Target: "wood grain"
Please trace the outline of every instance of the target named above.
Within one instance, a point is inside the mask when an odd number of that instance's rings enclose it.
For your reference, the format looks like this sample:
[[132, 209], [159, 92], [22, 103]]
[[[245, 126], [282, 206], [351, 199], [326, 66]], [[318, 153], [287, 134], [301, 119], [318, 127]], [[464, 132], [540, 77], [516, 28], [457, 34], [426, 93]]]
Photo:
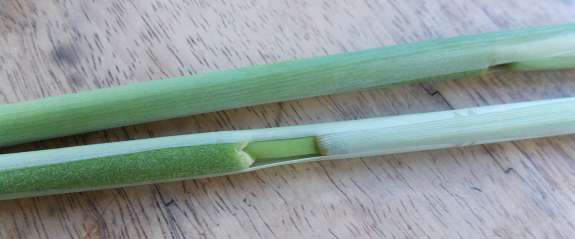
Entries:
[[[570, 238], [575, 232], [575, 135], [356, 159], [297, 164], [224, 177], [5, 201], [0, 202], [0, 238], [383, 238]], [[350, 0], [269, 1], [257, 0], [218, 1], [186, 0], [154, 1], [150, 0], [74, 1], [0, 0], [0, 104], [178, 76], [447, 37], [575, 21], [575, 3], [571, 0], [442, 1]], [[0, 149], [5, 153], [202, 132], [284, 126], [443, 110], [486, 105], [575, 96], [575, 71], [559, 71], [491, 74], [479, 77], [346, 93], [216, 112], [95, 132]]]

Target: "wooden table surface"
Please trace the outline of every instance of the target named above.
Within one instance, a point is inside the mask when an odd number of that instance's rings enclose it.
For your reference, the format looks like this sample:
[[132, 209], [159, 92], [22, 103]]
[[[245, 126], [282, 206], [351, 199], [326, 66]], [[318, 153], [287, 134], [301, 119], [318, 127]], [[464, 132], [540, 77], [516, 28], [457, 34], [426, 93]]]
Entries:
[[[373, 157], [296, 164], [223, 177], [5, 201], [0, 202], [0, 238], [370, 238], [574, 238], [575, 225], [575, 135]], [[283, 1], [247, 0], [225, 1], [180, 0], [158, 1], [146, 0], [76, 1], [0, 0], [0, 105], [69, 93], [172, 77], [441, 38], [575, 21], [575, 2], [571, 0], [464, 0], [427, 1], [371, 0], [305, 0]], [[478, 77], [346, 93], [223, 111], [84, 134], [4, 148], [0, 152], [5, 153], [203, 132], [285, 126], [434, 111], [506, 103], [575, 96], [575, 70], [517, 73], [496, 73]]]

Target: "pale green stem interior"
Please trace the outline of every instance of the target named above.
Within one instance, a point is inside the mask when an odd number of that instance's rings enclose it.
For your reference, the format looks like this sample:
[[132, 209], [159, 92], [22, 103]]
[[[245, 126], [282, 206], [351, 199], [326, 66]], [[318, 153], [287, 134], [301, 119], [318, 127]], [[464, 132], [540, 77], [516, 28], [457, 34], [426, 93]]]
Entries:
[[316, 136], [308, 137], [276, 140], [251, 142], [242, 150], [249, 155], [255, 160], [281, 158], [289, 158], [303, 156], [317, 156], [321, 155], [316, 145]]

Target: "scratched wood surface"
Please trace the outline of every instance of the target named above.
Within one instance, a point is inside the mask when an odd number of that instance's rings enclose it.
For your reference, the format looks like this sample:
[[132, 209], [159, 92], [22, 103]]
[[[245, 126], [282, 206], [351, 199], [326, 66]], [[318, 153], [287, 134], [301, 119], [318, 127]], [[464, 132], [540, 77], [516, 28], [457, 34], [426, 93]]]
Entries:
[[[297, 164], [224, 177], [5, 201], [0, 202], [0, 238], [354, 238], [573, 238], [575, 229], [575, 135], [542, 139], [334, 161]], [[420, 1], [380, 0], [259, 0], [213, 1], [179, 0], [158, 1], [146, 0], [77, 1], [61, 0], [0, 0], [0, 104], [165, 78], [446, 37], [575, 21], [575, 2], [571, 0], [471, 0]], [[575, 70], [519, 73], [499, 73], [479, 77], [346, 93], [217, 112], [96, 132], [4, 148], [0, 152], [5, 153], [202, 132], [284, 126], [433, 111], [523, 101], [575, 96]]]

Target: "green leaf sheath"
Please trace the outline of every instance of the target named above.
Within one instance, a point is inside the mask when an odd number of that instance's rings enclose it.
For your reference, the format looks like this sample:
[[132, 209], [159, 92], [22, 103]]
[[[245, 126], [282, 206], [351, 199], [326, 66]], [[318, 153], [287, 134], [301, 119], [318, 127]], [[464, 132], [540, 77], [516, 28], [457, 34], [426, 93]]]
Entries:
[[462, 78], [469, 77], [479, 76], [484, 74], [488, 72], [489, 68], [485, 68], [483, 69], [473, 70], [469, 71], [459, 72], [443, 75], [428, 77], [406, 81], [398, 82], [393, 84], [389, 84], [380, 86], [372, 87], [370, 88], [378, 88], [382, 87], [395, 85], [412, 84], [424, 82], [438, 81], [443, 80]]
[[186, 178], [226, 173], [227, 174], [246, 169], [251, 165], [250, 159], [246, 160], [246, 156], [240, 149], [242, 144], [229, 143], [220, 144], [166, 148], [127, 154], [65, 162], [17, 169], [0, 172], [0, 200], [13, 195], [35, 192], [36, 195], [43, 191], [84, 191], [92, 188], [109, 187], [116, 185], [127, 185], [145, 182], [170, 181]]
[[505, 64], [495, 68], [504, 70], [517, 71], [523, 71], [546, 70], [553, 70], [570, 69], [575, 68], [575, 52], [571, 53], [549, 58], [537, 59], [528, 61], [516, 62]]
[[[428, 80], [434, 80], [479, 74], [481, 70], [497, 65], [557, 56], [575, 50], [575, 24], [567, 24], [442, 39], [311, 58], [173, 78], [108, 88], [35, 100], [4, 105], [0, 106], [0, 146], [4, 146], [91, 131], [214, 111], [288, 100]], [[467, 72], [462, 75], [456, 75], [461, 72]]]

